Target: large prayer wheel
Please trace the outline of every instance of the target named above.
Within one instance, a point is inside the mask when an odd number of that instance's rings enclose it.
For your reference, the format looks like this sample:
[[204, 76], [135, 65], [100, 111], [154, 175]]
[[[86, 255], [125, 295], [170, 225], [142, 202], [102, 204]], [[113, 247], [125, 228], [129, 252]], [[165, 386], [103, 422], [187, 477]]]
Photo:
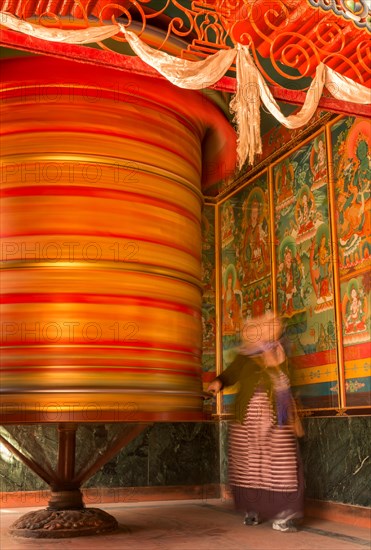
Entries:
[[151, 420], [190, 421], [202, 419], [201, 348], [201, 230], [202, 188], [233, 169], [235, 158], [235, 134], [221, 111], [202, 93], [182, 90], [163, 80], [42, 57], [4, 60], [2, 68], [2, 207], [1, 216], [2, 246], [2, 354], [2, 399], [1, 422], [118, 422]]

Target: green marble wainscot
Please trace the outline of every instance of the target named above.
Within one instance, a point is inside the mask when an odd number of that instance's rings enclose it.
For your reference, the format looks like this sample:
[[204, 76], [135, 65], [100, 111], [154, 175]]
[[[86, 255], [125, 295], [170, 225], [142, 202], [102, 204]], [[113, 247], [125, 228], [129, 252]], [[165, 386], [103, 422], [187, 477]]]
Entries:
[[159, 486], [203, 485], [219, 482], [219, 438], [216, 424], [209, 423], [157, 423], [150, 427], [127, 446], [86, 483], [85, 487], [107, 487], [130, 486], [134, 487]]
[[[30, 424], [32, 425], [18, 425], [2, 426], [0, 429], [1, 433], [9, 442], [26, 456], [31, 456], [38, 463], [44, 465], [47, 463], [51, 464], [55, 464], [57, 460], [57, 433], [53, 425]], [[48, 493], [48, 486], [44, 481], [22, 462], [11, 453], [1, 443], [0, 462], [0, 487], [1, 493], [11, 492], [38, 491]], [[5, 498], [3, 494], [2, 499], [3, 503]]]
[[[206, 485], [220, 482], [219, 435], [218, 425], [214, 423], [157, 423], [150, 426], [126, 446], [85, 483], [83, 487], [134, 487], [157, 486]], [[57, 433], [54, 426], [27, 425], [25, 426], [8, 426], [6, 435], [9, 440], [25, 452], [35, 455], [35, 448], [37, 453], [37, 460], [43, 462], [43, 456], [51, 465], [55, 465], [57, 458]], [[102, 455], [119, 428], [120, 424], [80, 424], [77, 433], [76, 458], [76, 471], [92, 462], [97, 455]], [[2, 450], [0, 468], [1, 482], [1, 491], [6, 492], [47, 490], [48, 486], [26, 466], [7, 451]]]
[[361, 416], [359, 417], [307, 418], [303, 421], [306, 433], [301, 442], [301, 447], [306, 483], [306, 497], [308, 498], [354, 505], [371, 506], [371, 444], [370, 440], [371, 426], [371, 416]]
[[223, 485], [228, 485], [228, 436], [229, 422], [225, 421], [221, 421], [220, 424], [220, 483]]

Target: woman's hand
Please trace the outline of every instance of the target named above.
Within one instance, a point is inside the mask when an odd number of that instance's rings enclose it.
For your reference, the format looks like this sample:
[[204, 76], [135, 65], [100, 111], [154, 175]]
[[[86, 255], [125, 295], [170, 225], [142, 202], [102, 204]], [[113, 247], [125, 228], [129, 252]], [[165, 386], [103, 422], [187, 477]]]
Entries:
[[222, 384], [220, 380], [218, 379], [214, 379], [210, 384], [207, 389], [207, 391], [215, 396], [222, 388]]

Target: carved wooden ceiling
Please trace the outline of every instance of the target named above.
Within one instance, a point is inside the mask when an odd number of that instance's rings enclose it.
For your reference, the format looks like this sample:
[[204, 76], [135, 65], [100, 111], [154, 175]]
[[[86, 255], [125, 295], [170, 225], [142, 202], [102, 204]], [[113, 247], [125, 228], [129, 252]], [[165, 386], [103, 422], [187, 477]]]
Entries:
[[[318, 62], [322, 61], [339, 73], [371, 88], [371, 53], [370, 42], [371, 19], [370, 2], [366, 0], [353, 1], [343, 0], [293, 0], [282, 2], [278, 0], [208, 0], [200, 1], [148, 0], [0, 0], [0, 10], [43, 25], [64, 28], [79, 28], [91, 25], [101, 25], [119, 20], [153, 46], [173, 54], [192, 59], [204, 57], [222, 48], [232, 47], [236, 42], [249, 44], [257, 64], [269, 83], [281, 86], [283, 81], [292, 82], [291, 88], [304, 89], [308, 87], [307, 77], [313, 77]], [[108, 44], [100, 44], [100, 48], [120, 51], [120, 44], [125, 42], [124, 35], [118, 35]]]

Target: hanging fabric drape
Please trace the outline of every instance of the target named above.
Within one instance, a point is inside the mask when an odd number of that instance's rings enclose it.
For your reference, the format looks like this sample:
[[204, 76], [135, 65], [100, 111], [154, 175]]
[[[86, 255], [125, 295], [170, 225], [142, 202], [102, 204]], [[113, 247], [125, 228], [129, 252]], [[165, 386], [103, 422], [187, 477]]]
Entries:
[[201, 61], [191, 61], [178, 58], [150, 47], [138, 37], [135, 33], [126, 30], [123, 25], [119, 25], [120, 29], [123, 33], [133, 51], [146, 63], [154, 68], [168, 80], [178, 87], [189, 89], [204, 89], [214, 84], [223, 77], [233, 63], [237, 53], [236, 49], [221, 50]]
[[267, 110], [283, 125], [291, 129], [302, 127], [311, 119], [317, 108], [324, 86], [336, 99], [361, 104], [371, 104], [371, 90], [334, 71], [322, 63], [317, 66], [316, 74], [308, 90], [304, 104], [298, 113], [288, 116], [284, 116], [252, 58], [246, 45], [237, 44], [235, 48], [220, 51], [201, 61], [191, 61], [178, 58], [154, 49], [141, 40], [136, 34], [127, 30], [122, 24], [93, 27], [81, 30], [64, 30], [36, 25], [19, 19], [5, 12], [0, 12], [0, 22], [2, 26], [39, 38], [50, 41], [74, 44], [84, 44], [98, 42], [122, 32], [133, 51], [146, 63], [155, 69], [176, 86], [188, 89], [205, 89], [217, 83], [225, 74], [236, 59], [236, 92], [230, 103], [230, 109], [237, 127], [237, 149], [238, 165], [240, 170], [247, 159], [250, 165], [254, 163], [255, 155], [261, 153], [262, 147], [260, 131], [260, 107], [261, 101]]
[[338, 73], [325, 65], [325, 87], [328, 89], [332, 96], [339, 100], [360, 104], [371, 104], [371, 91], [370, 89], [355, 82], [349, 78]]
[[0, 25], [8, 28], [31, 36], [49, 41], [73, 44], [85, 44], [97, 42], [104, 40], [118, 34], [119, 30], [117, 25], [113, 25], [90, 27], [84, 29], [66, 30], [55, 28], [50, 28], [40, 25], [36, 25], [26, 21], [17, 18], [5, 12], [0, 12]]

